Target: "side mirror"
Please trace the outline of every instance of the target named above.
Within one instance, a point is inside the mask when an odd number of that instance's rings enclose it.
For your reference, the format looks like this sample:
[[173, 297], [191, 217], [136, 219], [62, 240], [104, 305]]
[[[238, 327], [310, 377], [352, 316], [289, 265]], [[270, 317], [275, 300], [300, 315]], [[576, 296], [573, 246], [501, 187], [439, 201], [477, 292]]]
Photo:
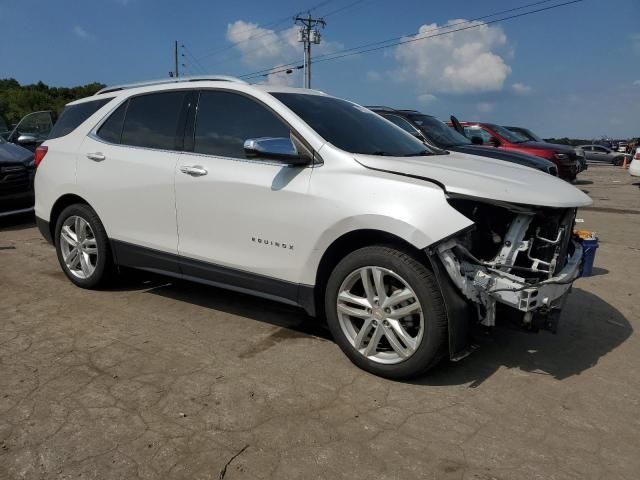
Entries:
[[290, 138], [282, 137], [262, 137], [264, 138], [247, 139], [244, 143], [244, 150], [246, 155], [250, 158], [257, 157], [281, 160], [290, 165], [297, 166], [309, 165], [311, 159], [299, 153], [294, 143]]
[[472, 136], [471, 139], [472, 144], [477, 145], [483, 145], [484, 143], [482, 137], [478, 136]]
[[498, 147], [500, 146], [500, 142], [496, 137], [492, 136], [489, 140], [489, 144], [493, 145], [494, 147]]
[[19, 144], [24, 145], [32, 145], [38, 143], [38, 139], [35, 137], [31, 135], [21, 135], [17, 138], [16, 142]]

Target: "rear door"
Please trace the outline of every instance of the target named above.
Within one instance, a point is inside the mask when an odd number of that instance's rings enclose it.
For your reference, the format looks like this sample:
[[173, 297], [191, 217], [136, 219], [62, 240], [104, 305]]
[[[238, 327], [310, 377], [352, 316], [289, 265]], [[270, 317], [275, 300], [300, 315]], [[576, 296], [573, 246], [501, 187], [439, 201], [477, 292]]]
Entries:
[[185, 115], [190, 91], [178, 90], [139, 95], [131, 98], [117, 107], [106, 120], [86, 138], [79, 152], [77, 173], [79, 186], [102, 220], [109, 236], [113, 240], [118, 263], [136, 267], [156, 270], [177, 271], [177, 240], [174, 183], [175, 166], [182, 146]]

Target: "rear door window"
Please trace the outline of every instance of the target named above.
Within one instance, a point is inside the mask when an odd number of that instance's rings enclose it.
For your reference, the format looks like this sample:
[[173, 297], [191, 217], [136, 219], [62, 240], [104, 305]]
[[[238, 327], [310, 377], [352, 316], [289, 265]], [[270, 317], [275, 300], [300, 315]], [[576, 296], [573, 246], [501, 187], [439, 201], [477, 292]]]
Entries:
[[277, 116], [264, 106], [246, 96], [230, 92], [216, 91], [203, 91], [200, 95], [197, 112], [194, 141], [194, 151], [198, 153], [245, 159], [244, 143], [247, 139], [267, 137], [284, 137], [289, 138], [290, 130]]
[[73, 131], [98, 110], [112, 100], [115, 97], [109, 97], [65, 107], [62, 113], [50, 132], [48, 138], [51, 139], [62, 137], [69, 134]]
[[166, 150], [177, 150], [178, 137], [178, 128], [181, 123], [184, 103], [187, 96], [190, 92], [186, 90], [148, 94], [131, 98], [127, 109], [121, 136], [121, 143], [126, 145]]

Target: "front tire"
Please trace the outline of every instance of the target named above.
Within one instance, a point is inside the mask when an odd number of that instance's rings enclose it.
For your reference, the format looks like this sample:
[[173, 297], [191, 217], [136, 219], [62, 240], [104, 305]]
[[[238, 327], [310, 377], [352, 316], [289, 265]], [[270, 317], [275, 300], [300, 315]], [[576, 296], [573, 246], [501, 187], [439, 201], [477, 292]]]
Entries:
[[353, 363], [365, 370], [379, 376], [396, 379], [414, 377], [423, 373], [436, 364], [446, 354], [447, 323], [443, 299], [433, 274], [425, 265], [409, 254], [391, 247], [373, 246], [357, 250], [346, 256], [335, 268], [328, 281], [325, 297], [325, 309], [329, 327], [336, 342]]
[[94, 210], [86, 204], [74, 204], [64, 209], [57, 220], [55, 230], [55, 244], [58, 259], [64, 273], [74, 284], [82, 288], [92, 289], [104, 284], [109, 279], [112, 267], [112, 260], [109, 242], [103, 225]]

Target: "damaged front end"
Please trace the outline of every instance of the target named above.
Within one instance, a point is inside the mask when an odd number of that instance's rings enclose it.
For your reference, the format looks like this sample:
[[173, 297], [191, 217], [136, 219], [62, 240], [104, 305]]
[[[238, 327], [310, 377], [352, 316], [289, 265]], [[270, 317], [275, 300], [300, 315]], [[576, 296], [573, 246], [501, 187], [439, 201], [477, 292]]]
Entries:
[[438, 257], [445, 271], [464, 298], [474, 304], [479, 323], [490, 328], [495, 325], [497, 311], [501, 317], [503, 312], [526, 328], [532, 330], [546, 329], [555, 332], [560, 312], [573, 282], [580, 274], [582, 259], [582, 246], [572, 238], [576, 208], [549, 208], [479, 200], [452, 195], [447, 199], [455, 209], [474, 222], [474, 227], [446, 240], [431, 249], [431, 254]]

